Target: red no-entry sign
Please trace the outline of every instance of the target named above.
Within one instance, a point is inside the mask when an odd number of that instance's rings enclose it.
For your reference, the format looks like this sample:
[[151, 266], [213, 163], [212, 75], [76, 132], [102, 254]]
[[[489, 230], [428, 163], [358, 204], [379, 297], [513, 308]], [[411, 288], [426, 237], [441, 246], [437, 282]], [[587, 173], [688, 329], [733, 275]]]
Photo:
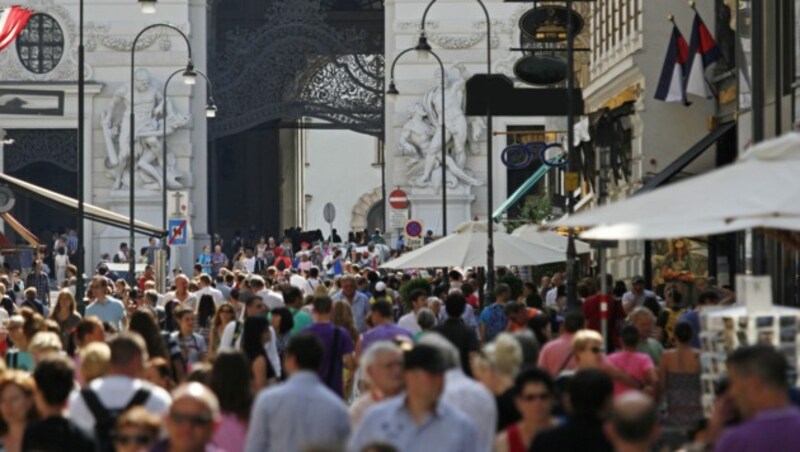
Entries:
[[389, 202], [390, 206], [394, 209], [406, 209], [409, 205], [409, 201], [406, 192], [400, 189], [394, 189], [389, 195]]

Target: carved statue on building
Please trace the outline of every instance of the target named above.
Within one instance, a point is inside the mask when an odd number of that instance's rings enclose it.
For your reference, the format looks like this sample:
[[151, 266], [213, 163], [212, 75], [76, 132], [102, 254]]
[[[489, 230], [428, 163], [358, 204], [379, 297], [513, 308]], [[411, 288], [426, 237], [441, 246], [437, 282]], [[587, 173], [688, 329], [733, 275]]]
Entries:
[[167, 106], [166, 130], [167, 138], [190, 121], [188, 116], [177, 112], [172, 103], [163, 98], [161, 89], [153, 80], [147, 69], [139, 68], [134, 75], [135, 102], [132, 107], [129, 87], [125, 84], [116, 91], [108, 107], [102, 114], [101, 123], [103, 130], [107, 152], [106, 167], [110, 170], [109, 177], [113, 178], [112, 190], [119, 190], [130, 186], [129, 175], [131, 161], [130, 142], [130, 123], [129, 118], [132, 108], [135, 120], [133, 161], [135, 166], [135, 184], [145, 189], [160, 189], [163, 185], [162, 177], [163, 165], [167, 165], [167, 188], [181, 188], [185, 186], [186, 175], [177, 169], [177, 160], [172, 150], [167, 154], [167, 162], [163, 162], [163, 150], [162, 146], [164, 110]]
[[[468, 119], [465, 113], [465, 86], [468, 76], [463, 63], [457, 63], [445, 71], [445, 101], [442, 107], [441, 73], [437, 71], [437, 85], [427, 91], [420, 102], [413, 104], [410, 109], [410, 117], [402, 129], [399, 142], [400, 155], [408, 155], [408, 172], [412, 185], [419, 187], [440, 187], [442, 183], [440, 175], [442, 161], [442, 134], [445, 134], [447, 154], [445, 161], [446, 169], [446, 183], [451, 189], [463, 184], [469, 186], [482, 185], [483, 181], [475, 178], [465, 166], [468, 152], [477, 153], [476, 143], [480, 140], [486, 126], [481, 118]], [[446, 128], [442, 127], [441, 112], [444, 108]]]

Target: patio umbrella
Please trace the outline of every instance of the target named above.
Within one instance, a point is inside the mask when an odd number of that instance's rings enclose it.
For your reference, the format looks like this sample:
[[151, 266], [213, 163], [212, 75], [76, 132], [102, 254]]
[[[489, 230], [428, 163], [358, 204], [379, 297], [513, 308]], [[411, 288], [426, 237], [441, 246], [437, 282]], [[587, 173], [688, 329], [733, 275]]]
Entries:
[[[459, 266], [463, 268], [472, 267], [486, 266], [487, 235], [486, 223], [481, 222], [468, 222], [459, 226], [452, 234], [385, 263], [380, 267], [393, 269], [414, 268], [425, 268]], [[566, 257], [564, 253], [556, 249], [535, 244], [499, 231], [494, 232], [495, 264], [503, 266], [520, 265], [538, 265], [565, 261]]]
[[[512, 236], [543, 246], [559, 250], [563, 254], [567, 251], [568, 238], [552, 231], [541, 231], [540, 226], [532, 224], [528, 224], [519, 227], [512, 232]], [[591, 245], [582, 241], [576, 240], [575, 243], [577, 254], [585, 254], [591, 252]]]
[[650, 239], [713, 234], [752, 228], [768, 228], [800, 231], [800, 177], [800, 133], [792, 132], [777, 138], [760, 143], [748, 151], [735, 163], [699, 176], [615, 203], [565, 218], [546, 226], [551, 227], [577, 227], [592, 228], [580, 235], [585, 238], [606, 239]]

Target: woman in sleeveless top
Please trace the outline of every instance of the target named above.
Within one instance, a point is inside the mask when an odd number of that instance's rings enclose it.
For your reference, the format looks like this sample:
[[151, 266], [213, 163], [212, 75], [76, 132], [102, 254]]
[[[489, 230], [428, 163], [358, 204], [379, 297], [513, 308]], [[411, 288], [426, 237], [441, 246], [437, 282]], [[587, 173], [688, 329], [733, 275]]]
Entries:
[[522, 416], [522, 420], [512, 424], [498, 434], [495, 440], [494, 452], [526, 452], [529, 448], [538, 432], [556, 426], [557, 422], [551, 415], [552, 404], [554, 395], [554, 384], [552, 379], [546, 371], [538, 368], [529, 368], [519, 373], [515, 380], [513, 388], [515, 405]]
[[666, 422], [670, 425], [680, 427], [689, 427], [704, 417], [701, 401], [701, 382], [700, 378], [701, 368], [699, 351], [690, 346], [694, 332], [690, 323], [681, 321], [675, 327], [674, 334], [676, 341], [676, 348], [665, 352], [662, 357], [659, 368], [661, 379], [664, 383], [664, 393], [667, 406], [667, 417]]

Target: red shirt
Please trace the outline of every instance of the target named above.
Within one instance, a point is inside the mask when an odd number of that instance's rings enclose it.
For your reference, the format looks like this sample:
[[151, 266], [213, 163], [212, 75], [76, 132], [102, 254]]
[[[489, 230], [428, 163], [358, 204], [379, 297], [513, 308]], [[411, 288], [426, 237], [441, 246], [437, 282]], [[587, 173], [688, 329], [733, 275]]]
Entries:
[[469, 305], [475, 309], [477, 309], [479, 305], [479, 298], [476, 293], [473, 293], [466, 297], [466, 301]]
[[[614, 347], [618, 347], [620, 343], [619, 336], [619, 327], [625, 318], [624, 311], [620, 302], [610, 295], [608, 297], [608, 327], [609, 341]], [[602, 334], [600, 304], [601, 306], [601, 297], [599, 293], [585, 299], [582, 306], [582, 311], [586, 320], [586, 327]]]

